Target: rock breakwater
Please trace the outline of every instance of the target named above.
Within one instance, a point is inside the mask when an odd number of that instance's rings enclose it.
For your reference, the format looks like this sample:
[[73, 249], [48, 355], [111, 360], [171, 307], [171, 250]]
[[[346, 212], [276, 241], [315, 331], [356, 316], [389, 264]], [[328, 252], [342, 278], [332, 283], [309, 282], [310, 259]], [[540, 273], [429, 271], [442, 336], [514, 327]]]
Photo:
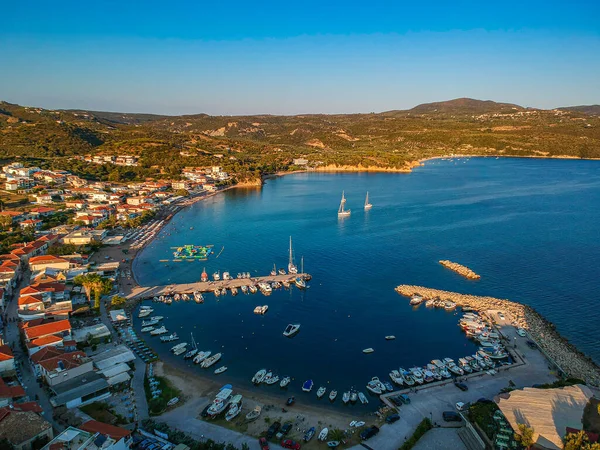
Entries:
[[470, 295], [410, 285], [400, 285], [395, 290], [402, 295], [408, 297], [419, 295], [426, 299], [439, 299], [445, 301], [452, 301], [458, 305], [472, 308], [478, 311], [495, 310], [501, 310], [510, 314], [516, 322], [517, 326], [526, 329], [542, 350], [570, 377], [579, 378], [594, 386], [600, 386], [600, 367], [590, 358], [581, 352], [557, 332], [553, 324], [542, 317], [539, 313], [529, 306], [508, 300], [491, 297]]
[[447, 260], [440, 260], [439, 263], [445, 267], [469, 279], [479, 279], [482, 277], [469, 268], [458, 263]]

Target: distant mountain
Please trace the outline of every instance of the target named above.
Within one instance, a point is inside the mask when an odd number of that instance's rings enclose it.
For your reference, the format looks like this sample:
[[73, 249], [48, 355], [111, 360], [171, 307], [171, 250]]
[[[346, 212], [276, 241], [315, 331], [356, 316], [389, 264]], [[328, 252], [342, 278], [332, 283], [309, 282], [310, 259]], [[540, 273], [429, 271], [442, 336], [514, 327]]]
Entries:
[[588, 115], [593, 115], [600, 116], [600, 105], [580, 105], [576, 106], [564, 107], [556, 108], [559, 110], [573, 112], [577, 112], [582, 113]]
[[454, 100], [421, 104], [407, 111], [416, 114], [432, 114], [436, 113], [443, 114], [468, 114], [503, 113], [513, 112], [516, 110], [524, 110], [525, 108], [516, 104], [502, 103], [487, 100], [487, 101], [468, 98], [459, 98]]
[[111, 112], [99, 111], [77, 110], [62, 110], [66, 112], [81, 116], [85, 115], [92, 116], [99, 119], [117, 124], [123, 124], [127, 125], [140, 124], [153, 121], [160, 120], [170, 117], [166, 115], [161, 115], [141, 113], [131, 113]]

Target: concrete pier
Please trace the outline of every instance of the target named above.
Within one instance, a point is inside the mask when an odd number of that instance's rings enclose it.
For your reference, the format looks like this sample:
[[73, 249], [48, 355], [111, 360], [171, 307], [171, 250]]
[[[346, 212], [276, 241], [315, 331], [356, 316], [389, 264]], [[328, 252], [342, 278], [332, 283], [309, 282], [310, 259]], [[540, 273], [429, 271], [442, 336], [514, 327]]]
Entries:
[[306, 279], [311, 277], [307, 274], [285, 274], [287, 275], [264, 276], [251, 278], [201, 282], [182, 284], [172, 284], [160, 286], [137, 286], [133, 288], [131, 293], [127, 299], [138, 300], [163, 295], [172, 295], [176, 293], [183, 294], [191, 294], [196, 291], [203, 293], [208, 292], [212, 292], [218, 289], [230, 289], [234, 287], [240, 288], [242, 286], [256, 285], [260, 282], [280, 282], [287, 281], [291, 283], [298, 277]]

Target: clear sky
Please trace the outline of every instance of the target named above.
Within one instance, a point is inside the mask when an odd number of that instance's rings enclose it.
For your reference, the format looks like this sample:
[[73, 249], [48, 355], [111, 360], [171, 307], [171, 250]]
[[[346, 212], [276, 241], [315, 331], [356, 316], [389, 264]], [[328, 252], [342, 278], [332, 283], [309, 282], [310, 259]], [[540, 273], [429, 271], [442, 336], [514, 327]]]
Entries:
[[305, 0], [298, 2], [274, 1], [156, 1], [106, 0], [93, 2], [32, 0], [4, 2], [0, 10], [0, 99], [16, 103], [54, 108], [69, 108], [173, 114], [195, 113], [224, 114], [273, 114], [370, 112], [409, 108], [420, 103], [464, 97], [493, 100], [543, 108], [600, 103], [600, 0], [570, 1], [539, 0], [465, 2], [458, 0], [400, 1]]

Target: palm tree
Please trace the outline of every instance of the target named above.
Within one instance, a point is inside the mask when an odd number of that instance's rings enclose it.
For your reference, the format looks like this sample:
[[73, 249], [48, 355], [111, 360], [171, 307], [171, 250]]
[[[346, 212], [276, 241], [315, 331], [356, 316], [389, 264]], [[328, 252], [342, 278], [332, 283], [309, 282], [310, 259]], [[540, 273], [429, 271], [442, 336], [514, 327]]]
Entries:
[[88, 273], [90, 274], [79, 275], [74, 279], [74, 283], [83, 286], [85, 292], [89, 302], [91, 303], [91, 294], [94, 293], [95, 301], [94, 308], [99, 308], [100, 304], [101, 296], [110, 292], [112, 288], [112, 283], [109, 279], [104, 278], [97, 274], [93, 273]]
[[339, 429], [335, 429], [331, 431], [330, 430], [329, 436], [330, 440], [335, 441], [341, 441], [345, 438], [345, 434], [343, 430]]

